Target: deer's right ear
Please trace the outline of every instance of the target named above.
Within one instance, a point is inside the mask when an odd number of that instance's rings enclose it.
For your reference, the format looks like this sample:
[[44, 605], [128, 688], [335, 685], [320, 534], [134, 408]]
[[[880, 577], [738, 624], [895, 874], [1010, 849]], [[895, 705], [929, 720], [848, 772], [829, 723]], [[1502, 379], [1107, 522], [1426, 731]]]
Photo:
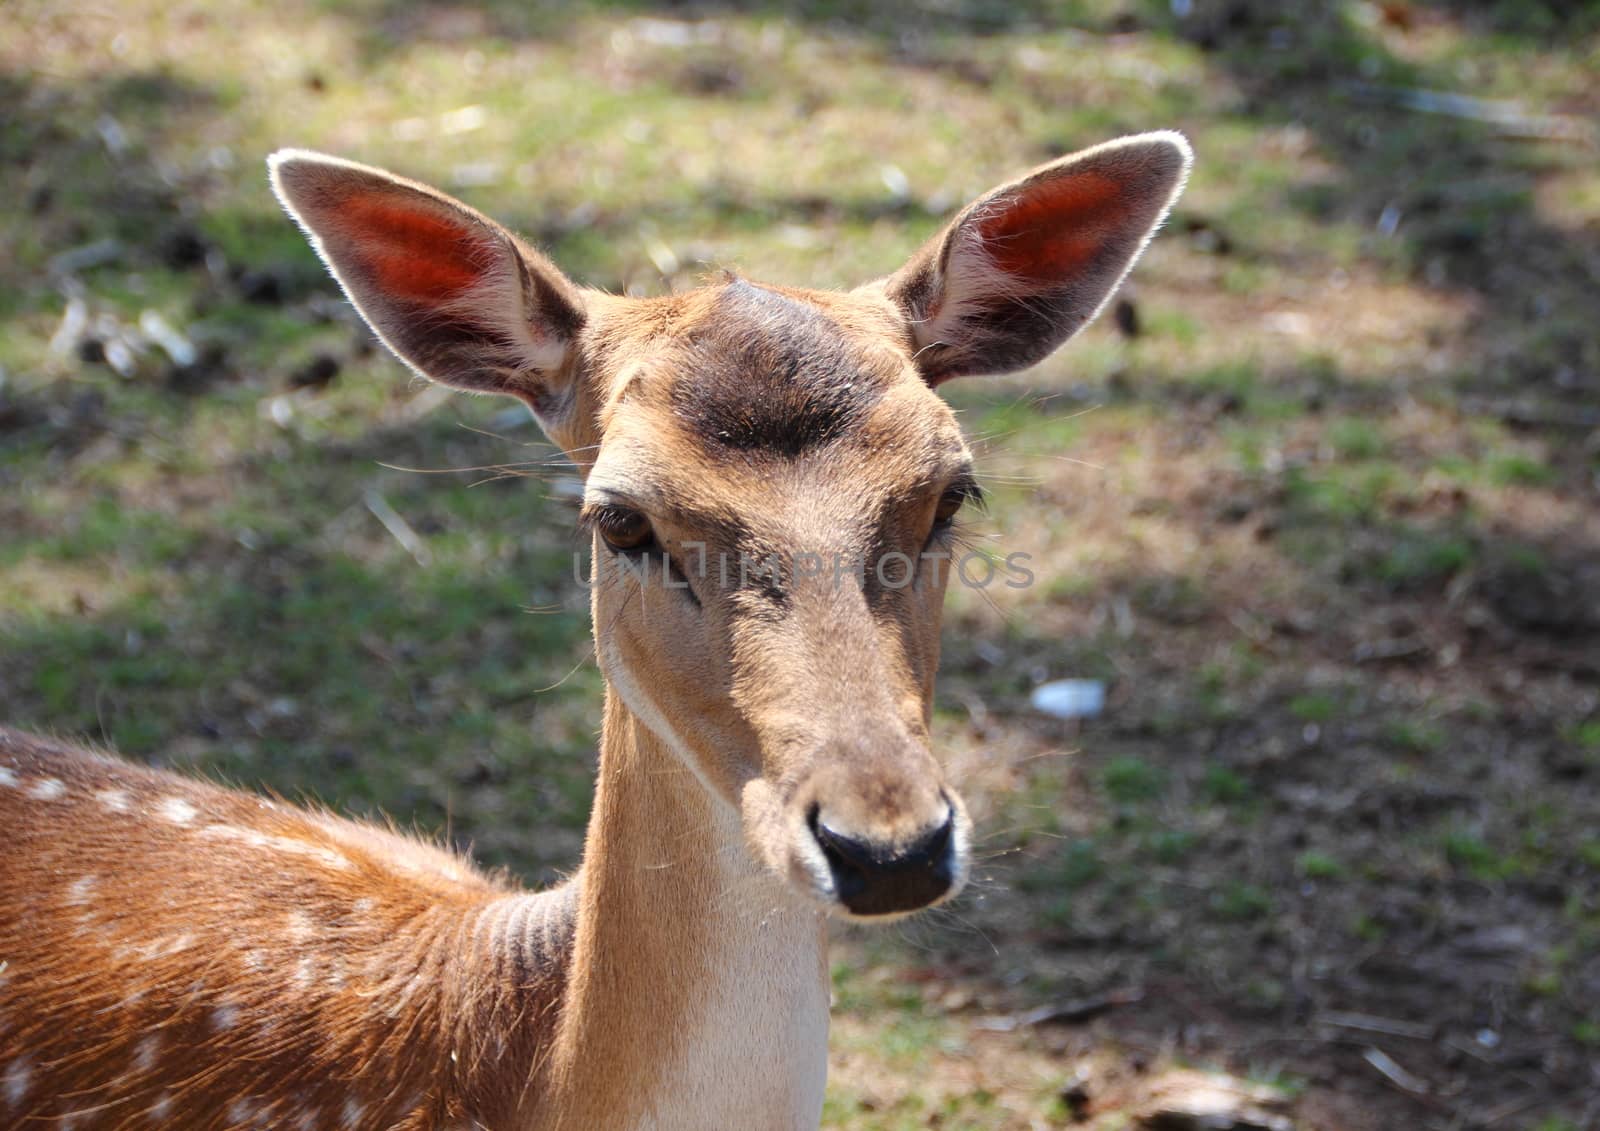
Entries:
[[551, 264], [496, 223], [450, 197], [383, 171], [303, 150], [281, 150], [268, 159], [273, 187], [281, 203], [300, 225], [357, 310], [398, 357], [425, 377], [464, 390], [516, 396], [530, 405], [547, 429], [570, 410], [574, 390], [572, 341], [586, 319], [580, 292]]

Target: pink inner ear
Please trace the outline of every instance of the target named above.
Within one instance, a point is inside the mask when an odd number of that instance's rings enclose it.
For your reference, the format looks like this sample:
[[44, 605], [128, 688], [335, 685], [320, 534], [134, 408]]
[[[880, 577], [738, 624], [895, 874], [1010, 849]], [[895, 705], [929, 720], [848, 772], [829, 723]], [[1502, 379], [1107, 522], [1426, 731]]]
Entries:
[[1010, 275], [1041, 282], [1058, 282], [1086, 265], [1099, 251], [1128, 210], [1121, 184], [1112, 178], [1094, 172], [1078, 172], [1030, 186], [997, 212], [980, 220], [978, 228], [986, 251], [999, 269]]
[[479, 282], [486, 270], [482, 247], [467, 225], [384, 195], [374, 194], [354, 197], [345, 204], [341, 220], [344, 232], [353, 242], [358, 256], [373, 274], [376, 285], [392, 297], [429, 305], [445, 303]]

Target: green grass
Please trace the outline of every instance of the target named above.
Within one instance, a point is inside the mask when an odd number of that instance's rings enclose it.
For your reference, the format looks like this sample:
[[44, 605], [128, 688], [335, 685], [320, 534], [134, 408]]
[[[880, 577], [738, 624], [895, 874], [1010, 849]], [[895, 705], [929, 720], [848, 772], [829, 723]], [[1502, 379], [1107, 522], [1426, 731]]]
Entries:
[[1163, 792], [1166, 777], [1160, 769], [1134, 757], [1122, 757], [1113, 761], [1106, 766], [1102, 774], [1102, 785], [1107, 795], [1115, 802], [1122, 805], [1132, 805], [1153, 800]]
[[1446, 859], [1458, 870], [1479, 880], [1492, 881], [1503, 879], [1520, 871], [1523, 865], [1519, 859], [1494, 847], [1479, 834], [1462, 830], [1454, 830], [1444, 835], [1442, 845]]
[[1207, 767], [1201, 783], [1201, 795], [1213, 803], [1225, 805], [1235, 805], [1250, 799], [1254, 791], [1250, 781], [1236, 771], [1224, 766], [1213, 765]]
[[1298, 873], [1308, 879], [1317, 880], [1330, 880], [1342, 878], [1346, 873], [1346, 868], [1338, 858], [1323, 852], [1307, 851], [1300, 854], [1296, 859], [1295, 868]]
[[1590, 720], [1572, 727], [1572, 740], [1578, 745], [1587, 749], [1600, 750], [1600, 720]]
[[1591, 838], [1584, 841], [1578, 846], [1578, 858], [1589, 868], [1600, 871], [1600, 838]]
[[1210, 903], [1211, 911], [1221, 919], [1237, 922], [1253, 922], [1266, 918], [1273, 909], [1274, 901], [1272, 894], [1264, 888], [1256, 884], [1237, 880], [1229, 880], [1211, 896]]
[[1325, 723], [1331, 721], [1338, 716], [1341, 706], [1340, 697], [1329, 693], [1317, 692], [1310, 692], [1297, 695], [1289, 701], [1288, 708], [1293, 717], [1309, 723]]
[[1420, 531], [1402, 533], [1393, 539], [1376, 563], [1374, 571], [1378, 578], [1395, 588], [1407, 588], [1445, 580], [1469, 567], [1474, 562], [1475, 552], [1470, 542], [1460, 537]]
[[1426, 755], [1438, 751], [1444, 746], [1446, 738], [1444, 730], [1438, 724], [1428, 720], [1397, 719], [1386, 723], [1383, 728], [1383, 738], [1386, 743], [1403, 752], [1416, 755]]

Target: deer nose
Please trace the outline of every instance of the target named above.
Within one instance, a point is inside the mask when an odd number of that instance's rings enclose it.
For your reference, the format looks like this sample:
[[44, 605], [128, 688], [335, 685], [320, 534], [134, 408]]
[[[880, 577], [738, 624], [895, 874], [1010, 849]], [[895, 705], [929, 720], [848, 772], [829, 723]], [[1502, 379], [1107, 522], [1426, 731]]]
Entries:
[[947, 802], [940, 822], [905, 842], [881, 842], [865, 837], [845, 834], [830, 826], [818, 810], [813, 810], [809, 824], [827, 862], [838, 900], [854, 915], [869, 916], [911, 912], [931, 905], [950, 890], [955, 877], [954, 810]]

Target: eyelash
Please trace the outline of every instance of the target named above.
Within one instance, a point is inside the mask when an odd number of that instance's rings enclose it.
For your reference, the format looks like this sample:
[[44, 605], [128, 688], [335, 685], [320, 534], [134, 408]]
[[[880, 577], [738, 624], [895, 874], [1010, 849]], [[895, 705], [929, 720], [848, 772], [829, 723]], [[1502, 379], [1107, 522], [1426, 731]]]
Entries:
[[953, 522], [963, 507], [970, 505], [981, 510], [986, 502], [983, 490], [976, 482], [969, 480], [959, 480], [947, 488], [941, 498], [940, 506], [952, 501], [957, 505], [950, 516], [938, 524], [947, 525]]

